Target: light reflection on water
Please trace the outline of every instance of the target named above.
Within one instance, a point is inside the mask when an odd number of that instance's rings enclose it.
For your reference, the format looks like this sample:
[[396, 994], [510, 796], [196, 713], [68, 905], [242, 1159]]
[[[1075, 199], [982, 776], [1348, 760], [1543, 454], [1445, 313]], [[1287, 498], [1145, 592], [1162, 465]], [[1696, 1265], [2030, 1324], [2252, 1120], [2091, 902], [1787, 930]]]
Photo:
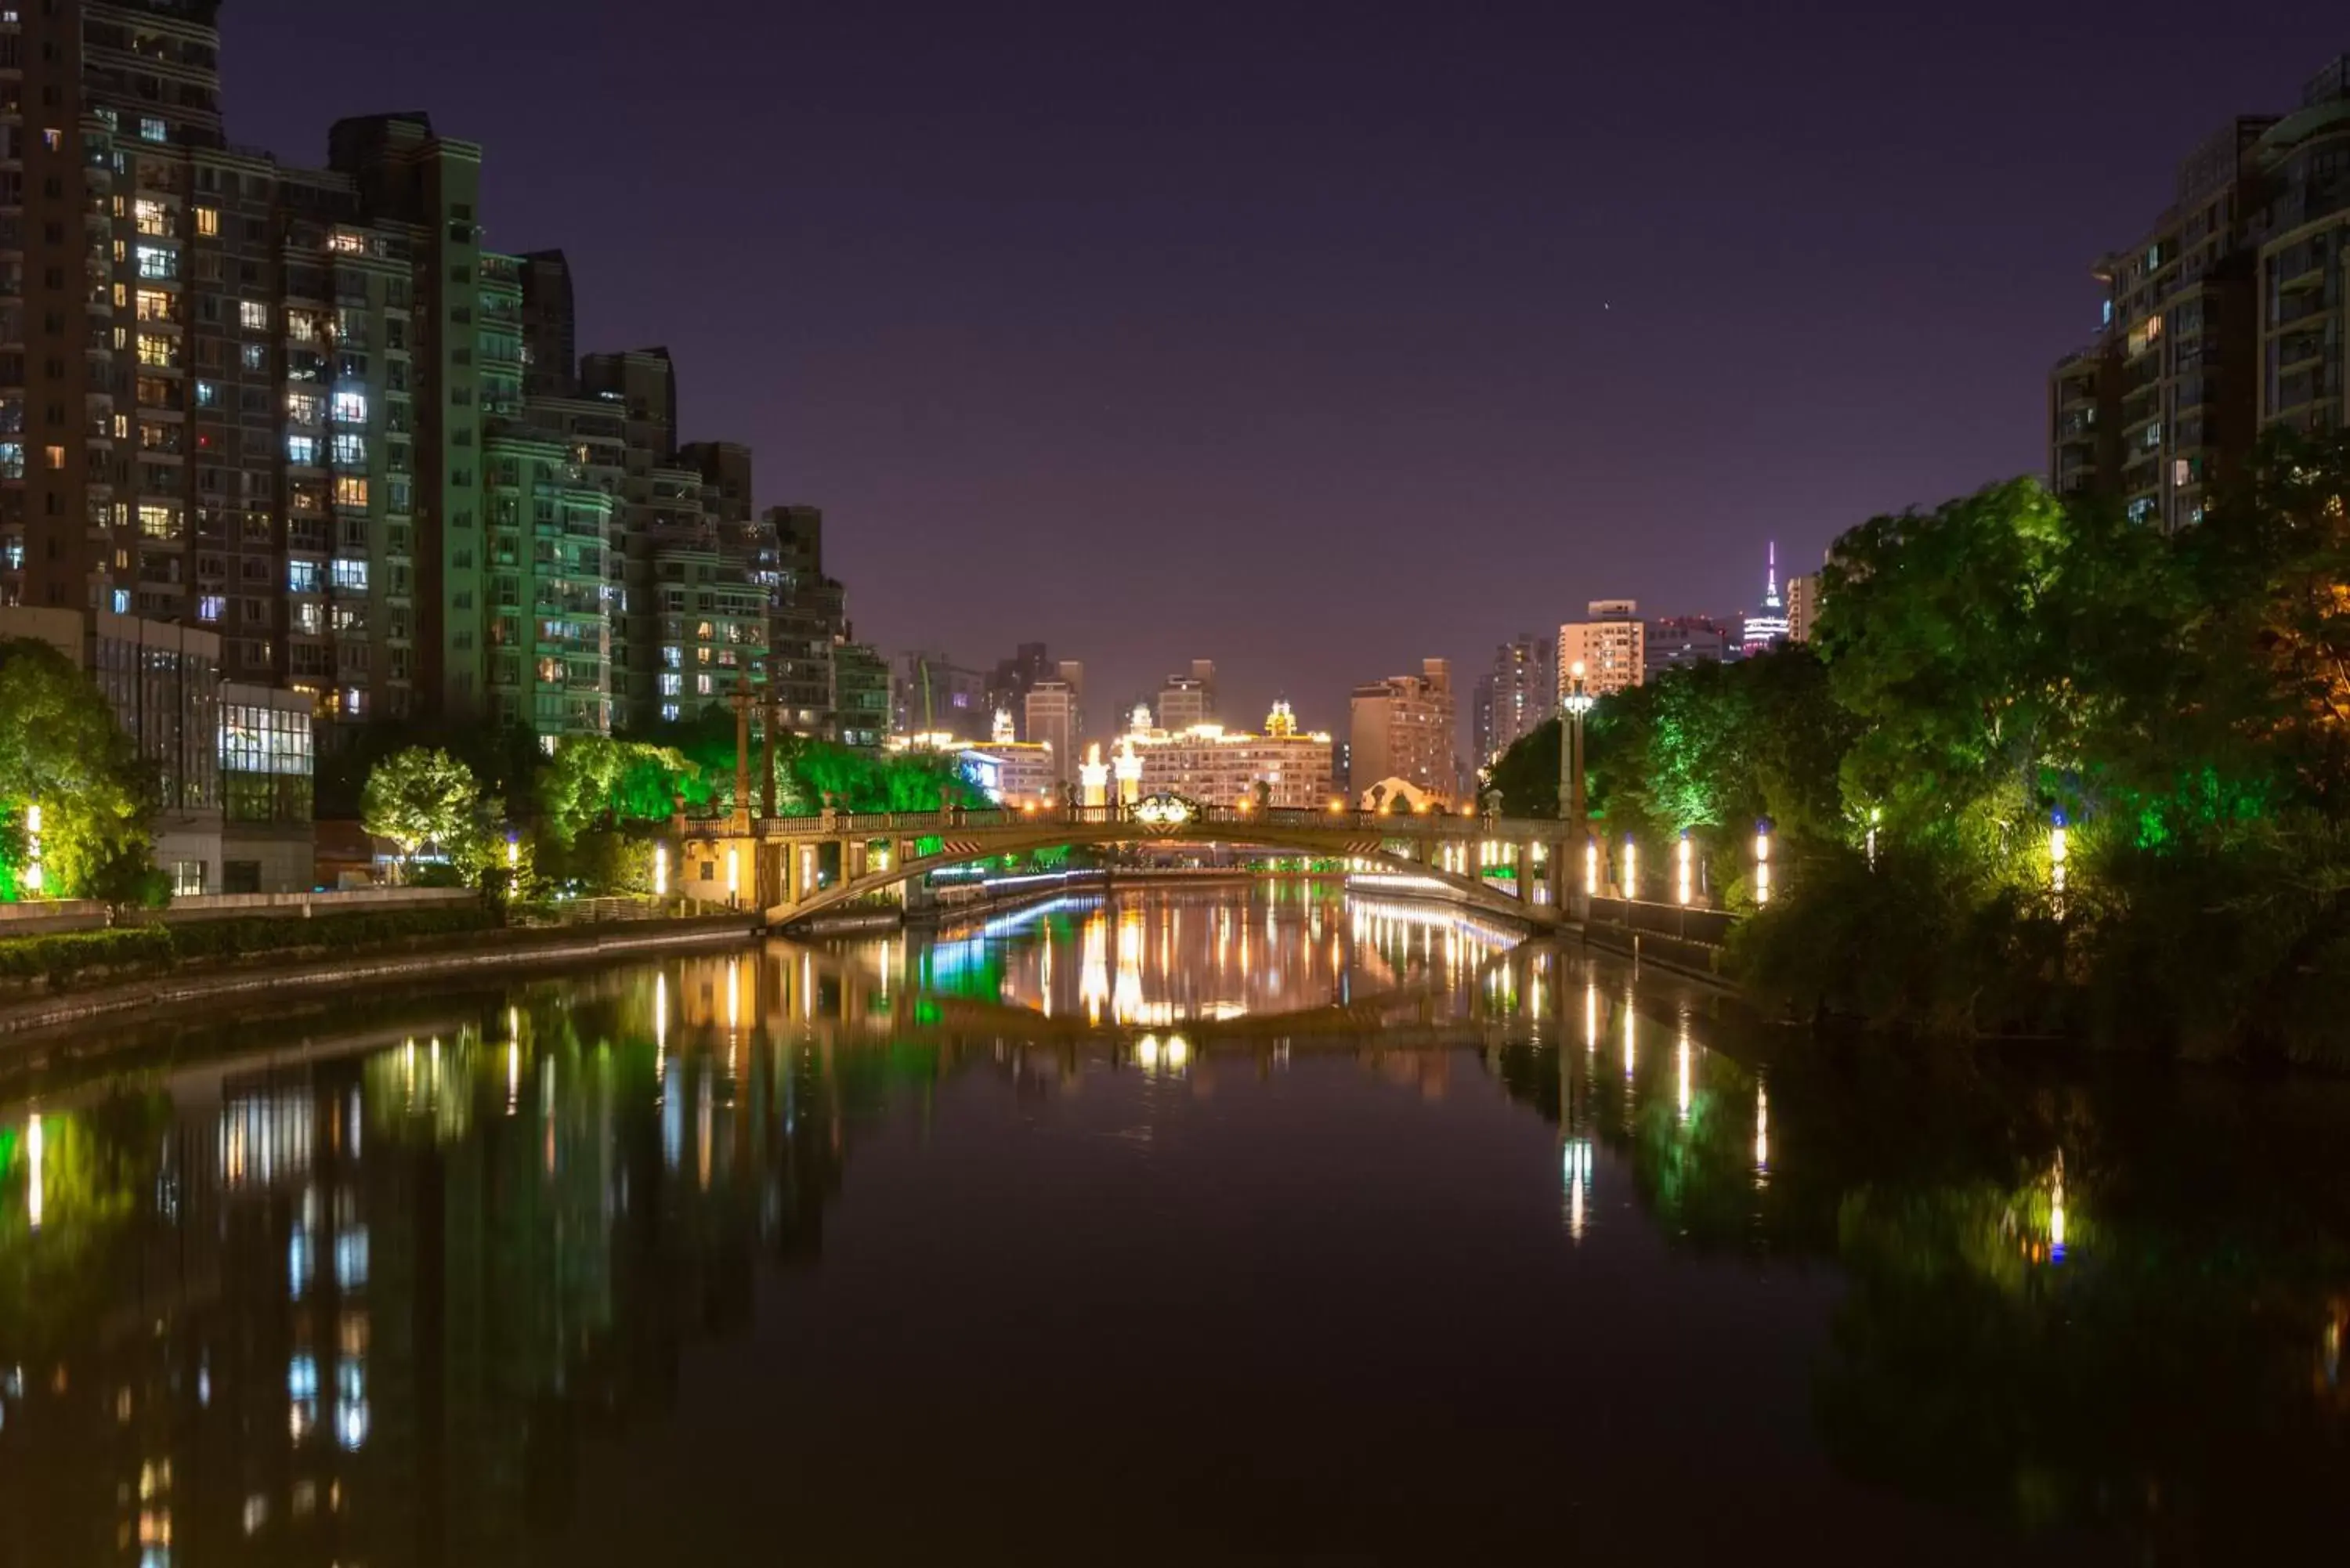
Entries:
[[[956, 1455], [974, 1508], [1025, 1445], [1152, 1455], [1091, 1490], [1128, 1500], [1143, 1474], [1191, 1554], [1305, 1537], [1517, 1561], [1516, 1518], [1461, 1522], [1448, 1495], [1571, 1472], [1592, 1541], [1653, 1560], [1714, 1554], [1700, 1526], [1648, 1506], [1637, 1441], [1612, 1460], [1577, 1435], [1670, 1411], [1759, 1459], [1712, 1484], [1764, 1510], [1832, 1511], [1851, 1522], [1856, 1560], [2185, 1552], [2293, 1532], [2326, 1510], [2350, 1407], [2340, 1371], [2350, 1292], [2338, 1155], [2280, 1171], [2272, 1145], [2323, 1150], [2349, 1121], [2342, 1094], [2106, 1074], [2019, 1072], [1819, 1044], [1741, 1021], [1709, 993], [1441, 908], [1284, 885], [1264, 895], [1063, 899], [932, 937], [789, 943], [563, 976], [464, 996], [397, 996], [115, 1048], [170, 1051], [172, 1066], [57, 1065], [0, 1083], [0, 1564], [57, 1561], [123, 1528], [177, 1563], [236, 1561], [260, 1539], [351, 1561], [644, 1560], [631, 1519], [685, 1510], [676, 1550], [723, 1561], [753, 1548], [725, 1522], [769, 1484], [795, 1489], [795, 1542], [827, 1562], [875, 1528], [874, 1473], [916, 1427], [956, 1432], [982, 1408], [1026, 1439]], [[1370, 1450], [1274, 1496], [1186, 1484], [1220, 1445], [1272, 1474], [1293, 1449], [1345, 1456], [1387, 1429], [1353, 1391], [1375, 1387], [1409, 1424], [1516, 1437], [1413, 1454], [1426, 1501], [1355, 1496], [1384, 1463]], [[775, 1481], [727, 1480], [736, 1401], [795, 1411]], [[1050, 1346], [1133, 1397], [1097, 1410], [1083, 1388], [995, 1369], [1043, 1322]], [[1746, 1548], [1824, 1551], [1808, 1532], [1756, 1527]], [[972, 1542], [899, 1519], [894, 1547]], [[1344, 1373], [1285, 1383], [1359, 1334]], [[1154, 1323], [1147, 1365], [1111, 1323]], [[667, 1475], [667, 1501], [620, 1502], [649, 1474]], [[1689, 1334], [1719, 1347], [1694, 1383]]]

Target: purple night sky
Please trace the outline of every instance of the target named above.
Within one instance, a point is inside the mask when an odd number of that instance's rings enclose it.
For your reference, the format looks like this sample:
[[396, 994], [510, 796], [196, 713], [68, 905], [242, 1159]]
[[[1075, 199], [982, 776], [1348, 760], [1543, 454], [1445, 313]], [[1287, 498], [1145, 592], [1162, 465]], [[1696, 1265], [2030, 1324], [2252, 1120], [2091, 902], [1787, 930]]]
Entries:
[[1737, 612], [1756, 599], [1766, 538], [1799, 570], [1852, 523], [2042, 466], [2045, 368], [2094, 327], [2093, 257], [2135, 239], [2169, 198], [2172, 164], [2230, 113], [2280, 109], [2349, 37], [2338, 5], [2281, 0], [2251, 24], [2166, 0], [2130, 12], [2002, 2], [1896, 21], [1882, 5], [802, 5], [794, 0], [690, 0], [662, 7], [549, 0], [414, 0], [382, 5], [230, 0], [222, 12], [230, 139], [315, 164], [338, 115], [425, 108], [442, 131], [484, 144], [487, 242], [504, 250], [564, 247], [577, 278], [581, 349], [669, 345], [680, 363], [683, 434], [753, 444], [761, 501], [821, 504], [858, 634], [890, 653], [919, 643], [984, 667], [1026, 639], [1086, 660], [1095, 722], [1195, 655], [1217, 659], [1229, 717], [1253, 724], [1277, 691], [1312, 724], [1342, 729], [1348, 686], [1448, 655], [1463, 693], [1499, 640], [1555, 627], [1593, 597], [1636, 595], [1648, 613]]

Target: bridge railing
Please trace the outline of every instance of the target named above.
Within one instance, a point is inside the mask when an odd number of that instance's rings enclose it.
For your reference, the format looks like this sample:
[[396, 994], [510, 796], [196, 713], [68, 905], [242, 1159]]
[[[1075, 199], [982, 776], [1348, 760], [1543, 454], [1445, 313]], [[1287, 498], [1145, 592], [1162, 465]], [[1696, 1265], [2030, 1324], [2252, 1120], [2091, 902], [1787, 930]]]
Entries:
[[1521, 819], [1429, 813], [1389, 813], [1357, 809], [1193, 805], [1179, 818], [1153, 817], [1150, 804], [1139, 807], [1122, 804], [1005, 809], [996, 808], [894, 813], [838, 813], [763, 819], [757, 826], [762, 837], [936, 836], [955, 831], [1059, 825], [1096, 827], [1129, 826], [1175, 834], [1221, 827], [1239, 831], [1253, 826], [1371, 834], [1396, 838], [1464, 840], [1492, 838], [1515, 842], [1556, 842], [1565, 836], [1566, 825], [1553, 819]]

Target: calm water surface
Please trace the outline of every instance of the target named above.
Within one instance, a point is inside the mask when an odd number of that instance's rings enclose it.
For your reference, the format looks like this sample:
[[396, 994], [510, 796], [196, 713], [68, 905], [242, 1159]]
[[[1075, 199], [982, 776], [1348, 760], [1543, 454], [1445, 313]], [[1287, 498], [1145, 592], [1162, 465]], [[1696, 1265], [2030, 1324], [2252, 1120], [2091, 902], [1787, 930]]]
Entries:
[[890, 1563], [2181, 1562], [2339, 1561], [2350, 1536], [2350, 1094], [2345, 1087], [1831, 1047], [1740, 1019], [1710, 995], [1444, 911], [1299, 885], [1054, 904], [936, 939], [782, 943], [459, 992], [369, 994], [226, 1023], [105, 1030], [0, 1056], [0, 1565]]

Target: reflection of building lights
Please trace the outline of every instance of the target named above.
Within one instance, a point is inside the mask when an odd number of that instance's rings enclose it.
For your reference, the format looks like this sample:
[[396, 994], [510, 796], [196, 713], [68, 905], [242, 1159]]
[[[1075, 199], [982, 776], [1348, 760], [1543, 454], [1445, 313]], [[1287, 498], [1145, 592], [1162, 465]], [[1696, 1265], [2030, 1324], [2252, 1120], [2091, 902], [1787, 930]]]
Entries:
[[1598, 1037], [1597, 991], [1596, 981], [1586, 982], [1585, 1023], [1587, 1051], [1596, 1053]]
[[1599, 853], [1596, 838], [1588, 838], [1586, 845], [1585, 860], [1586, 890], [1587, 895], [1596, 897], [1600, 894], [1599, 878]]
[[1571, 1238], [1579, 1242], [1586, 1227], [1589, 1194], [1592, 1179], [1592, 1151], [1589, 1140], [1580, 1138], [1568, 1141], [1563, 1149], [1562, 1179], [1566, 1190], [1568, 1227]]
[[1147, 1069], [1155, 1069], [1159, 1063], [1160, 1054], [1160, 1042], [1155, 1034], [1144, 1034], [1136, 1043], [1135, 1050], [1137, 1062]]
[[[667, 1004], [665, 974], [657, 971], [653, 1006], [653, 1025], [656, 1037], [657, 1054], [665, 1053]], [[657, 1059], [657, 1076], [660, 1064]]]
[[1182, 1071], [1187, 1065], [1190, 1050], [1188, 1040], [1180, 1034], [1170, 1034], [1165, 1043], [1164, 1053], [1165, 1064], [1171, 1071]]
[[1623, 1038], [1622, 1046], [1624, 1075], [1627, 1082], [1633, 1077], [1636, 1059], [1636, 1013], [1628, 994], [1623, 1006]]
[[1689, 1118], [1691, 1097], [1692, 1048], [1685, 1026], [1678, 1043], [1678, 1118], [1684, 1124]]
[[36, 1112], [29, 1118], [26, 1144], [28, 1172], [26, 1210], [29, 1227], [37, 1231], [43, 1221], [45, 1188], [44, 1167], [45, 1141], [43, 1116]]

